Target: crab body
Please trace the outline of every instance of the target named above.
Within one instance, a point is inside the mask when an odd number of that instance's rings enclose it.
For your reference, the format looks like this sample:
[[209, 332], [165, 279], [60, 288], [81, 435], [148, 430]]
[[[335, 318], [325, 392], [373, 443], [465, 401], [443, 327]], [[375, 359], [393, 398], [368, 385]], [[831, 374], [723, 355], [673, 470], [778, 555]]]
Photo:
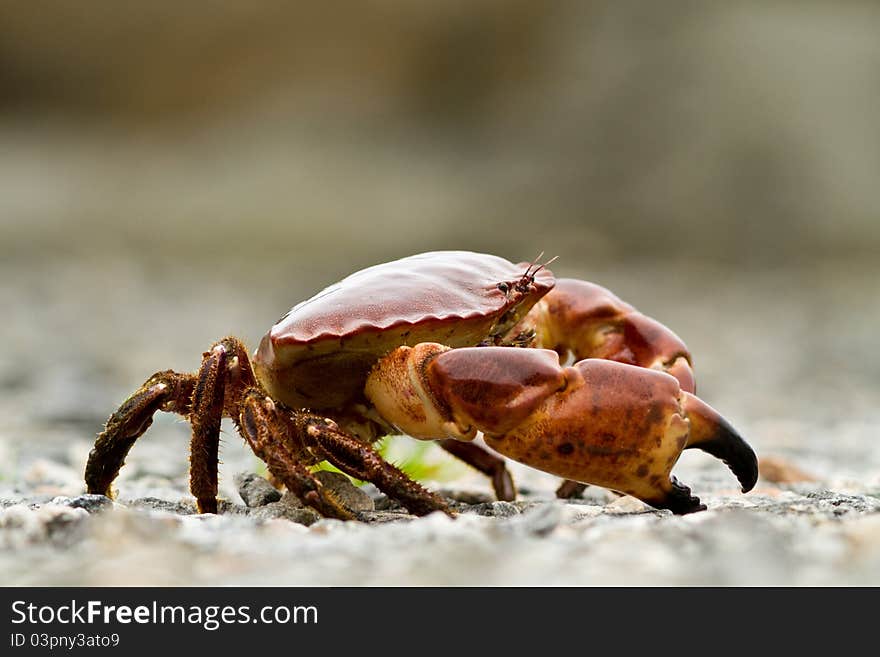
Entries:
[[277, 480], [323, 514], [347, 519], [353, 516], [324, 488], [307, 466], [326, 459], [350, 475], [371, 481], [416, 514], [448, 509], [444, 501], [383, 460], [368, 443], [395, 430], [421, 439], [436, 440], [448, 451], [491, 477], [498, 499], [512, 499], [516, 491], [503, 459], [469, 442], [480, 434], [494, 451], [568, 480], [558, 492], [575, 493], [588, 482], [635, 496], [655, 506], [686, 514], [706, 508], [669, 474], [684, 448], [697, 447], [726, 461], [747, 492], [757, 480], [756, 456], [749, 446], [717, 412], [696, 397], [690, 354], [678, 335], [597, 285], [571, 279], [556, 279], [544, 265], [514, 264], [496, 256], [467, 252], [432, 252], [370, 267], [348, 277], [292, 308], [263, 338], [252, 362], [238, 339], [224, 338], [205, 353], [198, 373], [157, 372], [110, 417], [91, 454], [85, 474], [89, 492], [107, 493], [132, 444], [148, 427], [155, 410], [177, 411], [192, 423], [191, 488], [201, 511], [216, 511], [219, 418], [228, 415]]
[[544, 268], [530, 280], [524, 276], [528, 264], [515, 265], [497, 256], [468, 252], [430, 252], [374, 266], [355, 273], [293, 307], [263, 338], [254, 358], [255, 373], [272, 397], [292, 407], [332, 410], [363, 401], [363, 388], [370, 370], [380, 358], [399, 346], [434, 341], [452, 347], [474, 346], [508, 332], [538, 300], [554, 287], [555, 278]]

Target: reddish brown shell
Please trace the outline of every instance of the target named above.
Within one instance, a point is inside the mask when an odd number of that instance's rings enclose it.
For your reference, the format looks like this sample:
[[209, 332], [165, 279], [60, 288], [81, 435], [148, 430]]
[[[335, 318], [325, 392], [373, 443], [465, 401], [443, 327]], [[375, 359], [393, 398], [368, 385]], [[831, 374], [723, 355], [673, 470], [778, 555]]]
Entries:
[[497, 256], [463, 251], [442, 251], [425, 253], [370, 267], [351, 275], [296, 306], [264, 336], [254, 360], [256, 375], [273, 397], [291, 406], [319, 409], [339, 408], [361, 399], [366, 376], [377, 359], [399, 346], [435, 341], [453, 347], [473, 346], [512, 327], [556, 282], [551, 272], [542, 268], [536, 274], [528, 263], [514, 264]]

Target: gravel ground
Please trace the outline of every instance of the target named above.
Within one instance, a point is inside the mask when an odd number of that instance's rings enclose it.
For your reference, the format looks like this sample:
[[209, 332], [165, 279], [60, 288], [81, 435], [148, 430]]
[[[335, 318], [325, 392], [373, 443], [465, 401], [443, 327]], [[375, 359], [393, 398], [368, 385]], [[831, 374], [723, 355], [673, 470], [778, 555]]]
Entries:
[[[324, 585], [521, 584], [880, 585], [880, 353], [874, 340], [880, 316], [876, 268], [866, 263], [827, 262], [799, 268], [733, 272], [709, 267], [689, 269], [667, 265], [601, 266], [584, 273], [676, 329], [695, 353], [700, 395], [721, 411], [746, 435], [762, 458], [762, 477], [753, 493], [741, 495], [725, 466], [705, 455], [686, 453], [675, 471], [709, 505], [709, 511], [680, 518], [650, 509], [636, 500], [590, 488], [581, 500], [565, 503], [553, 500], [554, 478], [524, 467], [512, 467], [523, 493], [516, 503], [491, 502], [486, 480], [460, 466], [448, 467], [443, 481], [429, 483], [452, 499], [460, 515], [453, 520], [439, 513], [415, 520], [370, 487], [348, 492], [364, 523], [319, 519], [288, 496], [277, 499], [259, 479], [260, 465], [226, 426], [220, 490], [227, 501], [219, 515], [195, 516], [186, 490], [187, 430], [178, 419], [163, 414], [133, 450], [118, 482], [119, 500], [83, 496], [82, 469], [94, 435], [115, 405], [152, 372], [161, 368], [193, 369], [206, 345], [226, 332], [242, 335], [251, 345], [283, 310], [336, 275], [276, 269], [268, 263], [233, 273], [177, 263], [159, 268], [133, 258], [108, 259], [99, 265], [64, 259], [38, 265], [14, 261], [0, 265], [0, 301], [9, 310], [0, 337], [7, 347], [0, 356], [0, 578], [4, 585], [185, 585], [189, 584]], [[266, 285], [267, 280], [298, 281], [291, 285]], [[426, 458], [447, 459], [438, 449]]]

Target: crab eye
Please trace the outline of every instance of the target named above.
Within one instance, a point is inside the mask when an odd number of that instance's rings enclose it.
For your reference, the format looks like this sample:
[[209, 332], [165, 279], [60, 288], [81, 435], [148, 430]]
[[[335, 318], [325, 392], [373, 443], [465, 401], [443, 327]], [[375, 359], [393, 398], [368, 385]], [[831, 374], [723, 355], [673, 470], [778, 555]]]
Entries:
[[509, 290], [509, 285], [504, 282], [497, 284], [497, 288], [501, 291], [506, 294]]

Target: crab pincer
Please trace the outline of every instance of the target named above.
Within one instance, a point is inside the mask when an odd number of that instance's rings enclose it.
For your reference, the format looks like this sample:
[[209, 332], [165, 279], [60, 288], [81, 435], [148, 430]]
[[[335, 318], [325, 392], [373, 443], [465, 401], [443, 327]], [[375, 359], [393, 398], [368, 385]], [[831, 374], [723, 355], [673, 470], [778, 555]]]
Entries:
[[439, 344], [431, 343], [399, 348], [379, 363], [367, 381], [366, 393], [380, 413], [408, 435], [425, 439], [450, 438], [467, 441], [481, 432], [490, 448], [519, 462], [571, 480], [595, 484], [635, 496], [653, 506], [684, 514], [706, 509], [670, 472], [684, 449], [697, 447], [724, 460], [741, 482], [744, 493], [753, 487], [757, 478], [757, 462], [754, 452], [721, 416], [699, 398], [682, 389], [677, 378], [663, 372], [602, 359], [585, 359], [563, 368], [555, 351], [539, 349], [477, 348], [451, 350]]

